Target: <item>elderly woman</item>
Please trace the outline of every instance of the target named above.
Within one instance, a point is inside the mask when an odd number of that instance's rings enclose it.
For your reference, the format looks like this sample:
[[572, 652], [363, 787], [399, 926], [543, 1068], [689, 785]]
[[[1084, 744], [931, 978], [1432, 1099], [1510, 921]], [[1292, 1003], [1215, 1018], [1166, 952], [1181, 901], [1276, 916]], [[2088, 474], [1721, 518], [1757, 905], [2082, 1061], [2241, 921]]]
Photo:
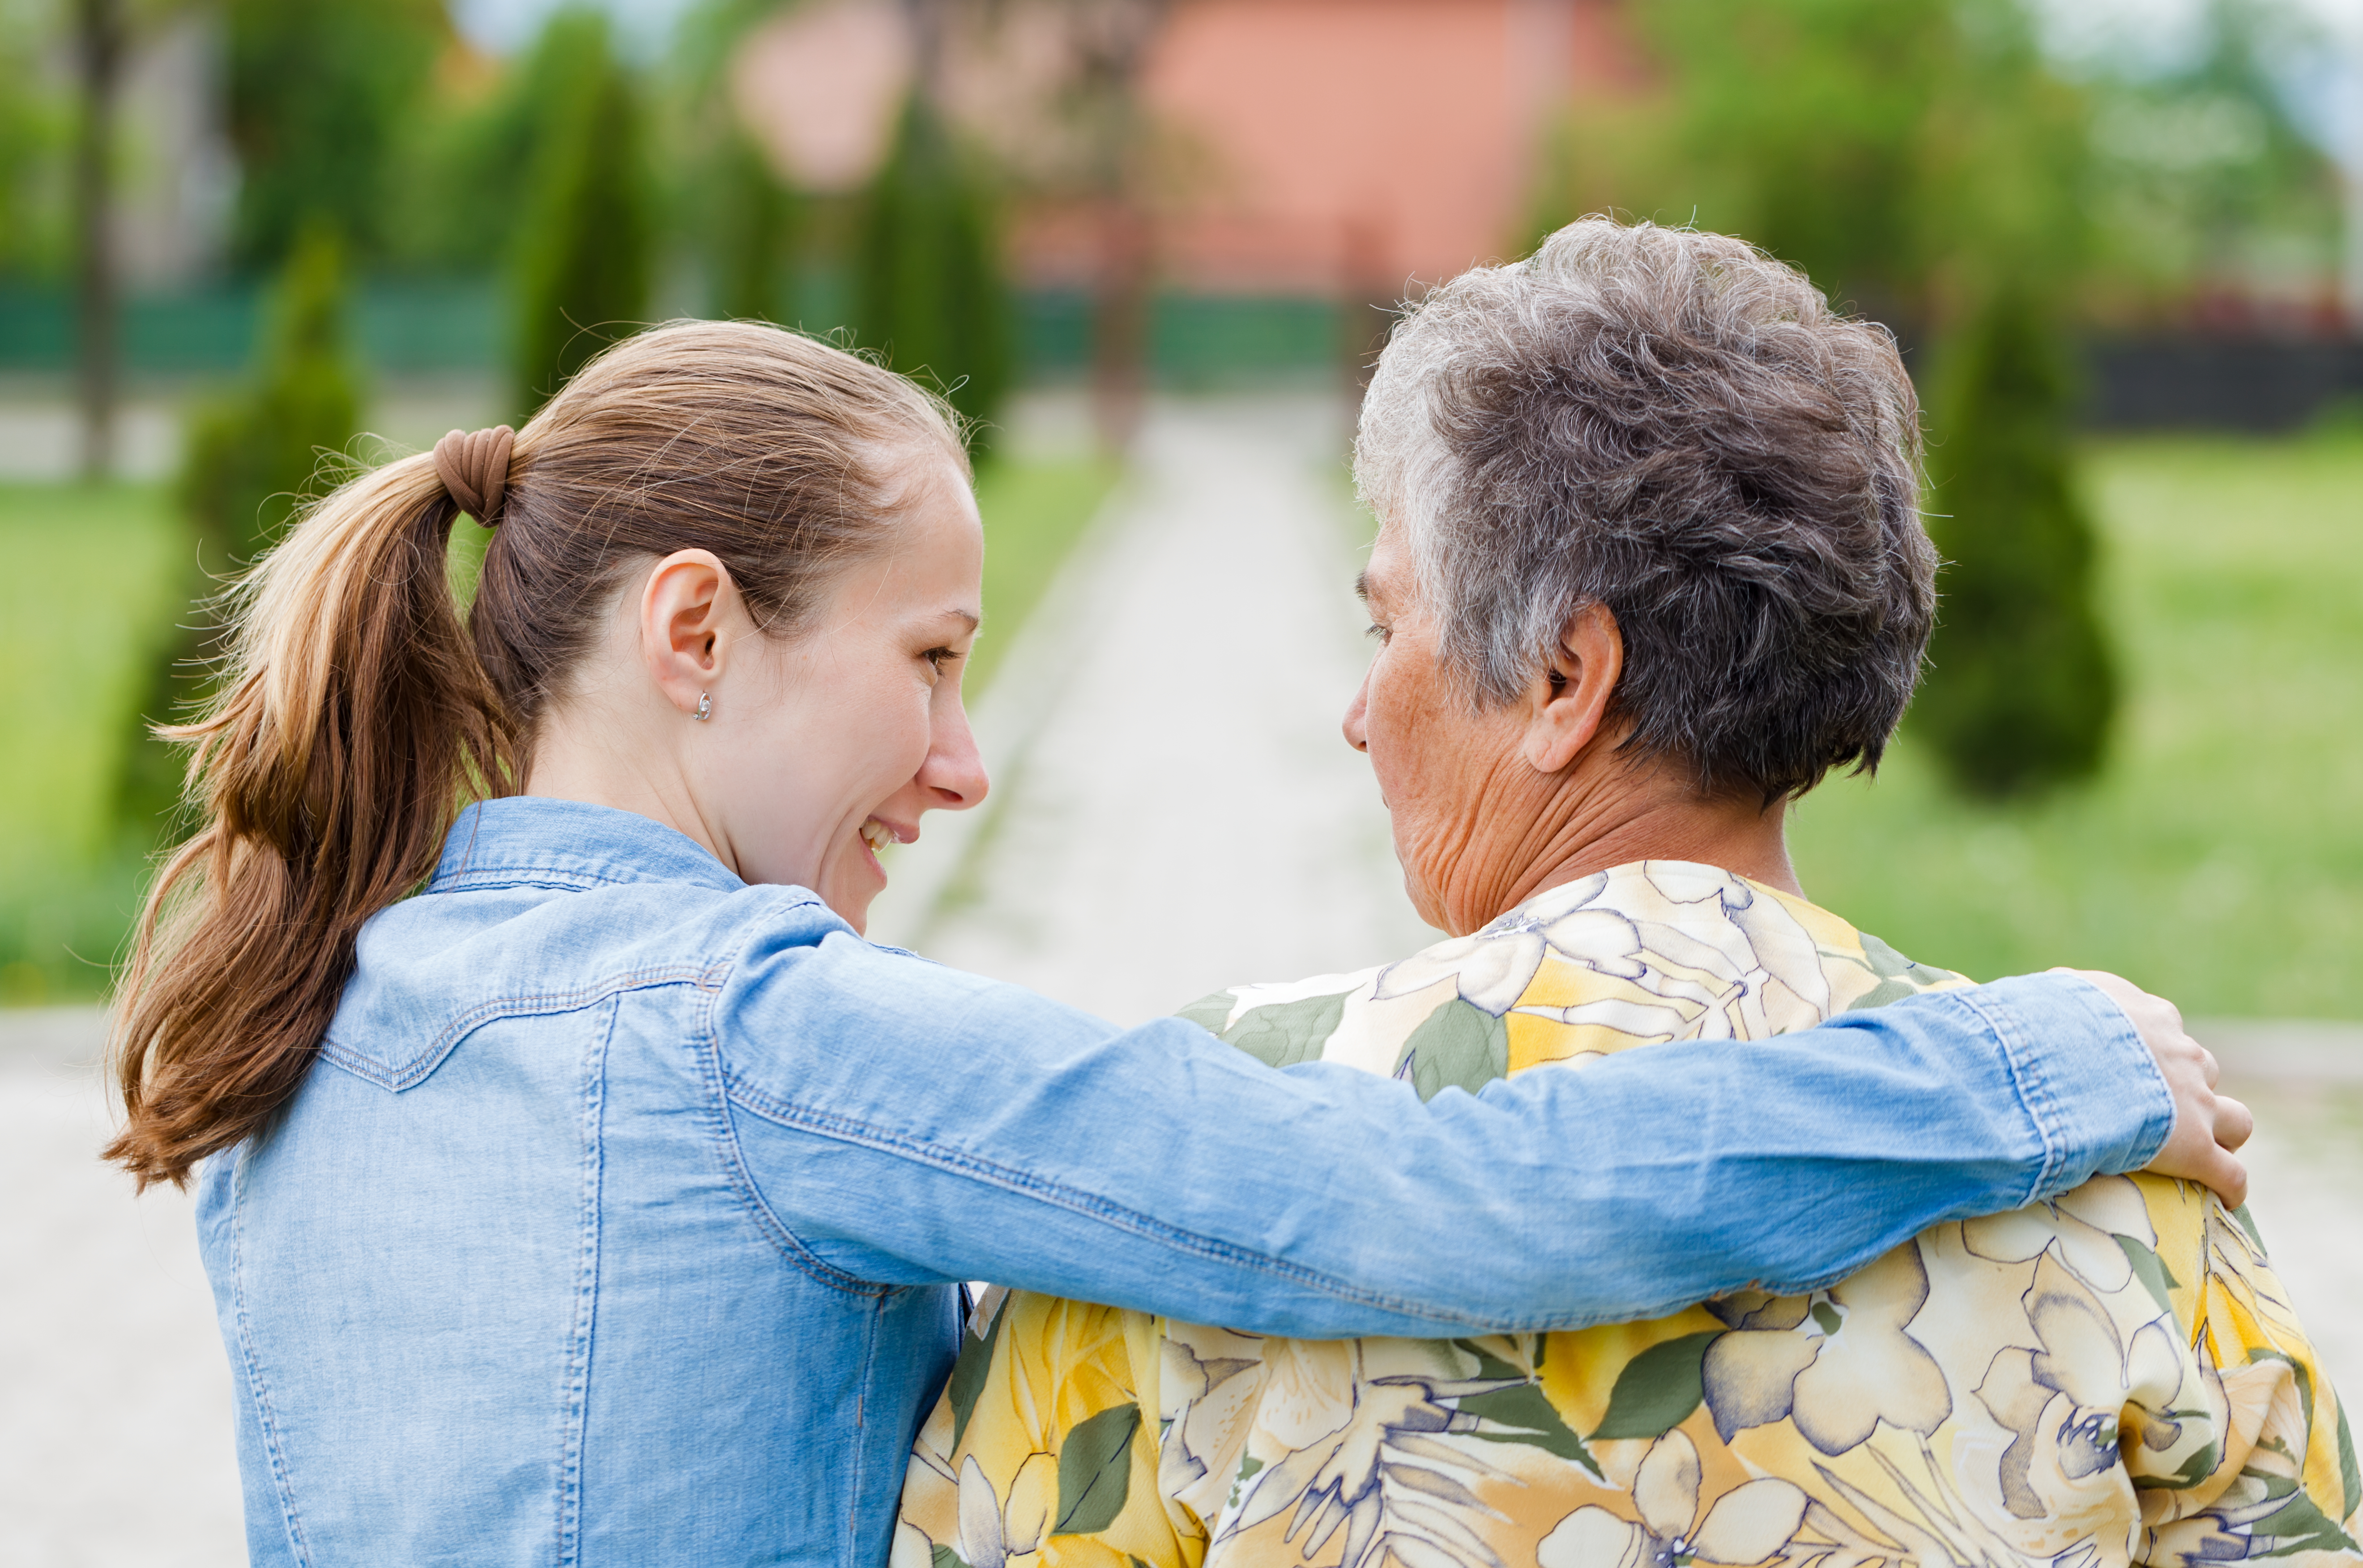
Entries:
[[[1358, 445], [1359, 480], [1382, 526], [1361, 585], [1380, 646], [1344, 727], [1378, 773], [1412, 900], [1453, 939], [1367, 974], [1232, 988], [1185, 1011], [1266, 1063], [1337, 1062], [1405, 1081], [1424, 1099], [1537, 1068], [1565, 1072], [1641, 1045], [1675, 1070], [1686, 1042], [1761, 1038], [1960, 980], [1919, 965], [1804, 900], [1783, 847], [1784, 808], [1836, 767], [1874, 767], [1910, 696], [1934, 613], [1934, 555], [1916, 518], [1916, 403], [1888, 337], [1833, 315], [1803, 278], [1734, 239], [1590, 219], [1559, 232], [1527, 262], [1465, 274], [1399, 326], [1369, 394]], [[2346, 1424], [2248, 1222], [2200, 1187], [2149, 1176], [2102, 1177], [2052, 1202], [1930, 1231], [1825, 1288], [1779, 1297], [1748, 1287], [1654, 1320], [1570, 1332], [1437, 1340], [1284, 1341], [1021, 1293], [987, 1295], [909, 1471], [894, 1561], [990, 1568], [1037, 1550], [1046, 1562], [1149, 1565], [1532, 1563], [2175, 1562], [2291, 1553], [2352, 1562], [2362, 1487]], [[1773, 1213], [1730, 1212], [1733, 1244]]]

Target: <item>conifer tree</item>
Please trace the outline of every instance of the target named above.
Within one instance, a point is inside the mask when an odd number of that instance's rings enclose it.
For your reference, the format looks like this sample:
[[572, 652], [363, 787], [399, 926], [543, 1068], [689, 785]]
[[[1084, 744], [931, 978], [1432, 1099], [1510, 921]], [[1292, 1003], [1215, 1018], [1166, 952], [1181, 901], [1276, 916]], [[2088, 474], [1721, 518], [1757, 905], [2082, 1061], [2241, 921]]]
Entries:
[[1943, 438], [1932, 452], [1931, 533], [1946, 562], [1930, 670], [1913, 713], [1914, 724], [1934, 743], [1953, 781], [1967, 793], [1992, 799], [2028, 796], [2092, 775], [2102, 763], [2117, 693], [2115, 672], [2094, 600], [2095, 530], [2071, 483], [2069, 442], [2074, 394], [2066, 335], [2030, 291], [2003, 287], [1969, 315], [1947, 347], [1938, 403]]
[[730, 319], [780, 321], [787, 319], [781, 281], [797, 216], [795, 199], [782, 184], [760, 149], [735, 127], [713, 158], [708, 210], [714, 303], [718, 314]]
[[191, 420], [177, 498], [188, 532], [187, 611], [173, 617], [174, 634], [157, 651], [119, 790], [121, 818], [144, 840], [172, 814], [179, 790], [179, 757], [146, 734], [149, 723], [182, 722], [203, 701], [219, 653], [217, 623], [208, 602], [224, 580], [247, 569], [272, 546], [303, 502], [339, 481], [334, 462], [360, 431], [361, 396], [346, 335], [347, 288], [342, 243], [325, 221], [316, 219], [296, 240], [271, 299], [261, 354], [248, 384], [224, 398], [200, 407]]
[[989, 189], [954, 144], [948, 128], [923, 94], [914, 94], [904, 110], [893, 150], [869, 194], [859, 262], [857, 323], [860, 342], [884, 352], [895, 370], [927, 376], [940, 385], [956, 409], [971, 421], [990, 421], [1014, 379], [1011, 306], [1000, 263]]
[[535, 139], [533, 186], [516, 261], [516, 294], [514, 405], [522, 422], [603, 347], [643, 323], [649, 304], [653, 226], [641, 105], [635, 84], [613, 52], [606, 18], [593, 10], [574, 9], [559, 13], [546, 28], [533, 68], [549, 83]]

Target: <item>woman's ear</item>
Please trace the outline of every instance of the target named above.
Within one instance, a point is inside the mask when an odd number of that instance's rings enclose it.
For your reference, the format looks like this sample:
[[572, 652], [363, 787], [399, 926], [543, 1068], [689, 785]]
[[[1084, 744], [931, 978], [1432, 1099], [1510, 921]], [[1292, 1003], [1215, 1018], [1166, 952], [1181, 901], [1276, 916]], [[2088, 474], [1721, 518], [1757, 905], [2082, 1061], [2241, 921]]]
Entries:
[[659, 562], [647, 579], [640, 599], [639, 638], [642, 655], [650, 675], [670, 703], [686, 714], [696, 713], [701, 699], [719, 684], [743, 608], [727, 567], [710, 551], [693, 549], [675, 552]]
[[1581, 608], [1568, 622], [1543, 670], [1538, 673], [1527, 695], [1527, 723], [1521, 754], [1537, 771], [1552, 775], [1567, 769], [1599, 734], [1622, 668], [1622, 635], [1612, 612], [1597, 602]]

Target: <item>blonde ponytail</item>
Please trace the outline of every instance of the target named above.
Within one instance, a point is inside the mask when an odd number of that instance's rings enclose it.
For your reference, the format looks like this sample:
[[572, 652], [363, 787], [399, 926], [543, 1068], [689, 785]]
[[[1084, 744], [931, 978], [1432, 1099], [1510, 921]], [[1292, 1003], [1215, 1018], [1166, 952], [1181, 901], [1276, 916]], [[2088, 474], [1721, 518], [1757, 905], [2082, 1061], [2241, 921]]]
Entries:
[[210, 712], [166, 734], [192, 746], [188, 787], [205, 824], [169, 858], [148, 899], [116, 1020], [115, 1068], [127, 1121], [105, 1153], [145, 1185], [184, 1180], [194, 1163], [255, 1132], [298, 1088], [342, 993], [361, 924], [429, 878], [450, 824], [470, 789], [503, 790], [515, 771], [513, 723], [460, 628], [444, 566], [455, 506], [427, 456], [368, 473], [319, 503], [240, 587], [229, 666]]

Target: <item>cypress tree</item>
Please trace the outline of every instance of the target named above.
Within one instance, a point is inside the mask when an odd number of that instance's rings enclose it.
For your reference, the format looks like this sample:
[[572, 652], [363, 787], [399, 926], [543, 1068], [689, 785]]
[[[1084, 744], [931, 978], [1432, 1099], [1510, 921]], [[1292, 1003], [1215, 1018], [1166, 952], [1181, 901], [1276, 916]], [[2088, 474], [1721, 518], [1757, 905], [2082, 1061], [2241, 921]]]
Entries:
[[1942, 439], [1934, 447], [1931, 533], [1947, 563], [1929, 676], [1914, 710], [1914, 725], [1934, 742], [1953, 782], [1967, 794], [1993, 799], [2030, 796], [2093, 775], [2101, 767], [2118, 683], [2094, 598], [2095, 531], [2071, 484], [2069, 439], [2074, 388], [2059, 326], [2028, 291], [2003, 287], [1965, 321], [1949, 346], [1938, 404]]
[[781, 282], [796, 215], [794, 199], [782, 185], [761, 152], [744, 134], [733, 131], [714, 157], [709, 213], [714, 304], [720, 315], [730, 319], [780, 321], [785, 320]]
[[634, 83], [612, 50], [606, 20], [600, 13], [574, 8], [556, 15], [546, 28], [532, 69], [549, 83], [536, 139], [533, 183], [516, 264], [515, 405], [521, 418], [530, 414], [608, 342], [642, 322], [649, 305], [653, 228], [641, 107]]
[[1014, 379], [1011, 306], [1000, 263], [989, 190], [952, 141], [948, 128], [923, 94], [914, 94], [905, 107], [892, 152], [869, 194], [858, 267], [857, 325], [860, 343], [883, 351], [893, 369], [936, 379], [956, 409], [972, 422], [991, 420]]
[[134, 835], [148, 840], [173, 812], [179, 790], [179, 757], [147, 734], [148, 724], [188, 718], [208, 691], [220, 633], [208, 602], [222, 578], [245, 569], [271, 547], [302, 503], [338, 480], [332, 463], [359, 433], [361, 396], [346, 336], [347, 287], [341, 242], [325, 222], [314, 221], [296, 240], [273, 293], [258, 364], [247, 386], [194, 413], [176, 497], [188, 531], [188, 612], [174, 617], [175, 632], [156, 653], [119, 787], [119, 814]]

